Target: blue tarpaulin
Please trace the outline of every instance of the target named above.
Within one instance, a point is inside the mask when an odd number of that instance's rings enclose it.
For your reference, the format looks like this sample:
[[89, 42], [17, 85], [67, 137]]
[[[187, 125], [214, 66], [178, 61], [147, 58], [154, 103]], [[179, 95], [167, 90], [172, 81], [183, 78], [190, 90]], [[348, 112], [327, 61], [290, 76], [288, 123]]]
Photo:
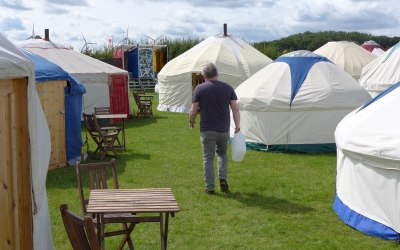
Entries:
[[288, 57], [282, 56], [278, 58], [273, 62], [283, 62], [288, 64], [290, 68], [291, 74], [291, 83], [292, 81], [291, 96], [290, 105], [292, 105], [292, 102], [303, 83], [307, 76], [309, 72], [309, 71], [314, 64], [321, 61], [331, 62], [330, 60], [325, 57]]
[[82, 96], [86, 91], [85, 87], [74, 77], [57, 65], [44, 58], [22, 49], [21, 50], [35, 63], [35, 78], [36, 82], [43, 82], [57, 80], [66, 80], [70, 83], [64, 88], [65, 100], [65, 118], [66, 148], [67, 160], [69, 164], [74, 164], [75, 161], [81, 157], [82, 138], [81, 133], [81, 124], [82, 102]]

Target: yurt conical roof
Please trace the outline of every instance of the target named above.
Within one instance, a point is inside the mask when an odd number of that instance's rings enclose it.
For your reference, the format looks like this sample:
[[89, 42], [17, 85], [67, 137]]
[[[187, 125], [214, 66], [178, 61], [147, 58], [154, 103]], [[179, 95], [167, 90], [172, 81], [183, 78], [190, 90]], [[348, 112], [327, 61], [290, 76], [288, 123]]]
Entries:
[[370, 41], [366, 41], [360, 46], [363, 48], [371, 52], [372, 52], [374, 48], [380, 48], [384, 50], [385, 50], [383, 46], [382, 46], [376, 42], [372, 40], [368, 40]]
[[358, 80], [360, 77], [362, 68], [376, 58], [377, 56], [366, 50], [361, 47], [353, 42], [345, 41], [330, 41], [313, 52], [326, 57], [337, 65], [352, 76], [354, 79]]
[[296, 51], [280, 57], [245, 81], [236, 89], [241, 117], [241, 130], [246, 136], [246, 141], [266, 146], [270, 150], [293, 152], [323, 152], [335, 150], [333, 134], [336, 126], [342, 118], [356, 108], [362, 105], [371, 98], [368, 94], [352, 77], [326, 58], [308, 51]]
[[83, 98], [83, 112], [88, 113], [92, 113], [95, 106], [102, 107], [110, 107], [109, 75], [128, 75], [128, 72], [94, 58], [73, 50], [49, 40], [37, 39], [31, 39], [23, 41], [17, 43], [17, 46], [21, 47], [58, 65], [64, 70], [75, 77], [79, 79], [82, 84], [84, 84], [87, 91]]
[[158, 110], [164, 111], [183, 112], [189, 112], [193, 88], [192, 87], [192, 73], [201, 73], [204, 66], [208, 63], [214, 63], [218, 69], [219, 80], [223, 81], [235, 87], [262, 68], [272, 62], [272, 60], [241, 39], [234, 36], [221, 34], [206, 39], [189, 50], [167, 63], [163, 68], [158, 75], [159, 93], [159, 103]]
[[376, 96], [380, 93], [384, 91], [396, 83], [400, 81], [400, 71], [398, 70], [400, 66], [400, 42], [394, 46], [381, 55], [377, 58], [365, 66], [362, 71], [359, 83], [364, 88], [370, 93], [372, 97]]

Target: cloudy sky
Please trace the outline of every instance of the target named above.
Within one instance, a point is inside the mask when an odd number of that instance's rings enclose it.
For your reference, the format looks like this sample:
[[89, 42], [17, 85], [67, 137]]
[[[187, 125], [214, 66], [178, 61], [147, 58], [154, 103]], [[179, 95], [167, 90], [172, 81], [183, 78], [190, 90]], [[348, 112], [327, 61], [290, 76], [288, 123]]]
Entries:
[[395, 0], [244, 0], [66, 0], [0, 0], [0, 32], [13, 42], [24, 40], [32, 35], [33, 27], [35, 35], [44, 36], [44, 29], [48, 28], [50, 32], [50, 40], [80, 50], [85, 44], [83, 37], [94, 46], [104, 46], [112, 36], [113, 44], [118, 44], [127, 34], [130, 40], [146, 42], [160, 37], [181, 38], [197, 37], [204, 38], [223, 32], [223, 23], [228, 23], [228, 33], [240, 37], [248, 42], [268, 41], [307, 31], [354, 31], [363, 32], [375, 35], [400, 36], [400, 17], [397, 13], [400, 9], [400, 1]]

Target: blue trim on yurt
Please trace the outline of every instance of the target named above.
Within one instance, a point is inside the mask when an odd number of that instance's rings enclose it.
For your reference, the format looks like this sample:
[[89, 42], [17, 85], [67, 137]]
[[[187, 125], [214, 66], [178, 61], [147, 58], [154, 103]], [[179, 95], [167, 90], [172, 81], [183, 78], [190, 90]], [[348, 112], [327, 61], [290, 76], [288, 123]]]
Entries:
[[77, 94], [73, 93], [71, 87], [66, 87], [68, 88], [64, 88], [65, 98], [65, 112], [66, 128], [65, 126], [66, 134], [66, 149], [67, 147], [66, 155], [69, 165], [75, 165], [76, 161], [80, 161], [81, 157], [81, 151], [83, 144], [81, 132], [81, 124], [82, 102], [82, 94]]
[[84, 85], [75, 77], [73, 75], [69, 74], [69, 84], [71, 88], [70, 90], [70, 94], [81, 95], [85, 94], [86, 93], [86, 89]]
[[65, 104], [65, 120], [66, 154], [67, 160], [69, 164], [74, 164], [77, 159], [80, 159], [81, 155], [82, 140], [81, 133], [81, 124], [82, 102], [82, 96], [86, 91], [85, 87], [74, 77], [57, 65], [44, 58], [23, 49], [20, 50], [33, 61], [35, 66], [35, 78], [36, 82], [43, 82], [57, 80], [65, 80], [70, 83], [64, 88]]
[[343, 203], [340, 199], [336, 193], [333, 208], [336, 213], [341, 220], [348, 225], [362, 232], [367, 235], [379, 237], [388, 240], [399, 240], [399, 234], [391, 228], [387, 226], [376, 221], [366, 217], [356, 212]]
[[309, 154], [318, 153], [335, 153], [337, 148], [335, 143], [308, 144], [291, 144], [285, 145], [281, 144], [273, 145], [267, 145], [259, 143], [251, 142], [246, 142], [246, 147], [249, 149], [260, 151], [278, 152], [285, 153], [311, 153]]
[[383, 97], [394, 90], [400, 86], [400, 82], [398, 82], [379, 94], [380, 95], [378, 95], [362, 106], [357, 112], [358, 112], [365, 108], [371, 104], [375, 102]]
[[290, 106], [292, 105], [292, 102], [299, 90], [307, 76], [310, 70], [315, 63], [322, 62], [332, 62], [325, 57], [290, 57], [282, 56], [278, 58], [273, 62], [283, 62], [288, 64], [290, 68], [291, 76], [291, 85], [292, 83]]

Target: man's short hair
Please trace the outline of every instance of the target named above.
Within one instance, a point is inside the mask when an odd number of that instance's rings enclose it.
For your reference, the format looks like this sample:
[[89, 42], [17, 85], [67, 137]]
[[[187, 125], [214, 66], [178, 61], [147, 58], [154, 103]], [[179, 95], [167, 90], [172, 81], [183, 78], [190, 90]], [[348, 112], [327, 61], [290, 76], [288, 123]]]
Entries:
[[205, 78], [212, 78], [218, 75], [218, 71], [216, 67], [213, 63], [208, 63], [208, 64], [204, 66], [203, 71], [202, 73]]

